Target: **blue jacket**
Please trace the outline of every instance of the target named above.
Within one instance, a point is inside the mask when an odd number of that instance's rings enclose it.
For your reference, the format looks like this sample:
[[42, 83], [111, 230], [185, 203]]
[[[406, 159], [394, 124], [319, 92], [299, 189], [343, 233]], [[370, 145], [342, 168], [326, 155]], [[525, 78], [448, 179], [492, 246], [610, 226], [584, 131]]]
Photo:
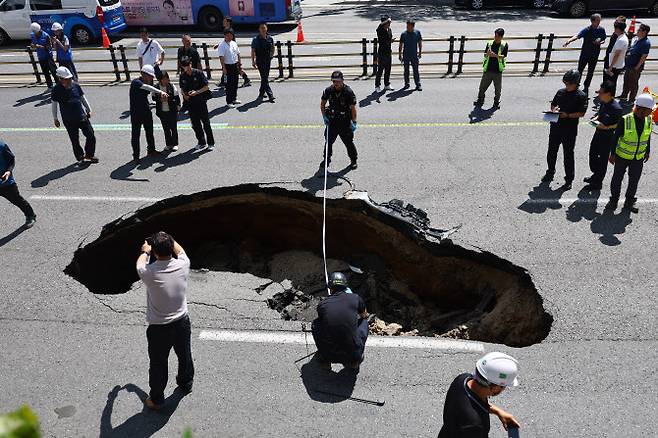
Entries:
[[38, 38], [33, 31], [31, 34], [31, 40], [32, 44], [41, 45], [47, 48], [37, 48], [36, 50], [37, 56], [39, 60], [45, 60], [52, 57], [52, 47], [50, 43], [50, 38], [49, 34], [42, 30], [41, 34]]
[[7, 144], [0, 140], [0, 178], [5, 172], [9, 171], [12, 172], [9, 178], [5, 181], [0, 181], [0, 187], [4, 186], [8, 186], [16, 184], [13, 175], [13, 171], [15, 162], [15, 158], [12, 152]]

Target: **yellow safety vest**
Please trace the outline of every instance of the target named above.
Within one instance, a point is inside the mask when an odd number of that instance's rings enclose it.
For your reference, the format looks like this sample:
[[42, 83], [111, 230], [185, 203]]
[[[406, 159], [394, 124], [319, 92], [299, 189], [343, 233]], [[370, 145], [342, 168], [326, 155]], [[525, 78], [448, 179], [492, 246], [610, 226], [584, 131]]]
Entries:
[[619, 138], [616, 148], [616, 155], [627, 160], [640, 160], [644, 158], [652, 131], [652, 123], [651, 116], [646, 117], [643, 132], [639, 138], [638, 138], [634, 113], [630, 113], [623, 117], [624, 129], [624, 135]]
[[[502, 54], [503, 46], [507, 45], [506, 41], [501, 40], [498, 50], [498, 59], [497, 57], [499, 70], [501, 73], [504, 71], [506, 64], [506, 57], [503, 57]], [[483, 71], [487, 71], [490, 58], [486, 52], [484, 56], [483, 67]], [[487, 48], [486, 46], [487, 52], [496, 41], [492, 40], [487, 43]]]

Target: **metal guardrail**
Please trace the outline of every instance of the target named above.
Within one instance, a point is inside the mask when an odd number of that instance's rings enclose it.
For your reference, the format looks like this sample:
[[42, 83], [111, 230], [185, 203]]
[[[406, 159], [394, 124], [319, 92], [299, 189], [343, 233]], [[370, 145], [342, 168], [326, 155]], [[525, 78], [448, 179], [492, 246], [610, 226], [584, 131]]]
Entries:
[[[272, 70], [278, 74], [274, 79], [284, 80], [299, 77], [327, 76], [328, 72], [337, 69], [347, 69], [346, 73], [365, 79], [376, 75], [378, 46], [377, 38], [371, 39], [363, 38], [359, 40], [316, 41], [303, 43], [289, 41], [275, 41], [275, 53]], [[572, 57], [567, 55], [581, 51], [578, 47], [564, 48], [555, 41], [569, 38], [571, 35], [540, 34], [536, 36], [511, 36], [504, 38], [508, 41], [524, 42], [530, 47], [509, 47], [507, 66], [510, 71], [532, 75], [543, 75], [559, 69], [554, 66], [577, 64], [578, 56]], [[463, 35], [444, 38], [427, 38], [423, 40], [424, 47], [422, 62], [423, 68], [444, 77], [454, 77], [470, 72], [481, 72], [484, 44], [478, 44], [478, 48], [467, 47], [467, 43], [483, 43], [492, 39], [488, 37], [467, 37]], [[115, 83], [130, 81], [132, 74], [138, 74], [137, 62], [126, 55], [126, 46], [119, 44], [105, 48], [76, 48], [76, 52], [90, 52], [100, 55], [89, 59], [77, 59], [76, 64], [79, 76], [102, 76], [114, 78], [104, 82]], [[27, 54], [25, 61], [0, 61], [0, 67], [11, 65], [30, 66], [29, 71], [2, 71], [0, 77], [21, 77], [24, 84], [26, 77], [34, 77], [37, 85], [43, 83], [37, 59], [32, 49], [28, 47], [22, 51], [13, 51]], [[200, 53], [203, 69], [210, 80], [220, 70], [218, 61], [213, 62], [219, 68], [212, 68], [212, 58], [209, 54], [210, 46], [205, 42], [195, 46]], [[80, 69], [81, 66], [105, 64], [109, 68], [91, 69]], [[329, 64], [322, 64], [328, 59], [337, 60]], [[166, 49], [176, 49], [178, 46], [162, 46]], [[330, 51], [329, 47], [340, 47], [340, 50]], [[249, 71], [250, 61], [243, 66]], [[658, 58], [649, 58], [648, 61], [658, 61]]]

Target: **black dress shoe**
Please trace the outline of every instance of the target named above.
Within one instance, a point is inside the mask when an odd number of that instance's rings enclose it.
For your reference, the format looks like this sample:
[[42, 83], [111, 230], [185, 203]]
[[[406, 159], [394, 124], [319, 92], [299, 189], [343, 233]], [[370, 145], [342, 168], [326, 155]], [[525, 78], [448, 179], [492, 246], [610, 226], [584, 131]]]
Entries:
[[607, 210], [616, 210], [616, 209], [618, 205], [618, 201], [613, 199], [610, 199], [606, 205], [604, 209]]
[[352, 161], [354, 162], [351, 162], [350, 167], [351, 170], [356, 170], [358, 167], [358, 165], [356, 161]]
[[572, 182], [570, 181], [565, 181], [565, 183], [559, 188], [563, 191], [567, 191], [572, 189]]
[[636, 214], [639, 212], [639, 208], [635, 205], [635, 202], [625, 202], [623, 206], [623, 209], [631, 212]]
[[588, 183], [590, 183], [592, 179], [591, 175], [590, 177], [585, 177], [583, 180], [583, 182]]
[[554, 175], [551, 173], [547, 172], [542, 178], [541, 181], [544, 182], [548, 182], [553, 181]]

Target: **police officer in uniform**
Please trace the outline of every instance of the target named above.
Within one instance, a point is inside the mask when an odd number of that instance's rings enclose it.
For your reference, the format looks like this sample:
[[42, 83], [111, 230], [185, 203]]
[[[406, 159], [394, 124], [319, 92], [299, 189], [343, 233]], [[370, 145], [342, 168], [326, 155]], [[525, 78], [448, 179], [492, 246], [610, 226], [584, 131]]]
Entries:
[[207, 102], [209, 95], [209, 85], [206, 77], [201, 70], [193, 69], [189, 58], [184, 58], [180, 61], [184, 72], [180, 75], [179, 83], [184, 100], [187, 104], [191, 123], [197, 140], [196, 150], [199, 150], [207, 146], [207, 151], [212, 151], [215, 146], [215, 142], [209, 117]]
[[651, 115], [654, 105], [654, 100], [650, 94], [646, 93], [638, 96], [632, 112], [623, 117], [618, 125], [614, 136], [613, 145], [609, 160], [614, 166], [614, 171], [611, 183], [611, 197], [605, 208], [607, 210], [615, 210], [617, 207], [624, 175], [628, 168], [628, 185], [625, 196], [624, 209], [634, 213], [638, 213], [638, 209], [635, 205], [637, 189], [644, 165], [650, 158], [650, 142], [652, 131], [652, 124]]
[[316, 357], [322, 367], [327, 369], [331, 369], [331, 363], [340, 363], [357, 370], [364, 357], [365, 344], [368, 334], [368, 314], [365, 303], [360, 297], [349, 290], [346, 276], [340, 272], [333, 272], [330, 277], [329, 286], [332, 293], [320, 302], [317, 308], [318, 318], [312, 322], [312, 334], [318, 350]]
[[601, 84], [600, 90], [598, 92], [600, 104], [597, 114], [591, 120], [595, 125], [596, 129], [590, 145], [589, 156], [589, 164], [592, 175], [583, 179], [589, 185], [585, 186], [590, 190], [600, 190], [605, 176], [611, 147], [615, 130], [622, 115], [622, 108], [619, 102], [614, 97], [614, 85], [611, 81], [606, 81]]
[[131, 143], [133, 151], [133, 160], [136, 165], [140, 163], [140, 139], [142, 126], [144, 127], [147, 143], [147, 152], [149, 157], [159, 156], [160, 152], [156, 150], [155, 142], [153, 132], [153, 120], [149, 102], [149, 97], [153, 92], [166, 98], [170, 97], [167, 93], [153, 86], [153, 81], [156, 75], [153, 66], [146, 64], [141, 67], [140, 73], [140, 77], [135, 79], [131, 83], [129, 92], [131, 127]]
[[574, 69], [565, 73], [562, 80], [566, 87], [558, 90], [551, 103], [551, 111], [559, 113], [559, 120], [555, 123], [551, 123], [547, 159], [548, 168], [541, 182], [549, 182], [553, 180], [559, 147], [563, 146], [565, 174], [565, 182], [561, 189], [566, 191], [571, 189], [575, 173], [574, 151], [578, 129], [579, 119], [585, 115], [588, 102], [586, 94], [578, 89], [581, 77], [580, 71]]
[[350, 87], [344, 84], [344, 78], [341, 71], [333, 71], [331, 78], [333, 84], [325, 89], [321, 98], [321, 112], [325, 125], [325, 138], [328, 143], [327, 148], [328, 154], [321, 163], [322, 167], [329, 165], [331, 161], [333, 144], [339, 135], [347, 149], [348, 155], [351, 161], [350, 168], [354, 170], [357, 168], [357, 162], [358, 154], [353, 140], [355, 132], [357, 128], [357, 121], [356, 96]]

